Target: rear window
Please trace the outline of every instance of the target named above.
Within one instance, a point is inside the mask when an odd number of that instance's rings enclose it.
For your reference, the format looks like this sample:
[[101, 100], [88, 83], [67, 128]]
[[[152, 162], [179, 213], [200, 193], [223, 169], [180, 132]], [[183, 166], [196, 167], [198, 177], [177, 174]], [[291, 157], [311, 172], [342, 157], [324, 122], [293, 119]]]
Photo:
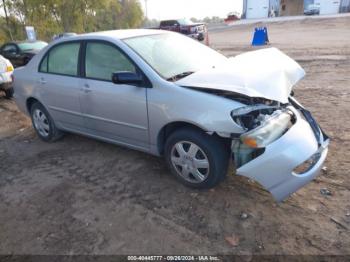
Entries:
[[193, 25], [194, 24], [191, 20], [187, 19], [179, 19], [178, 22], [182, 25]]
[[179, 23], [175, 20], [169, 20], [165, 21], [161, 21], [160, 26], [175, 26], [173, 25], [177, 24]]
[[40, 65], [39, 70], [40, 72], [58, 74], [63, 75], [74, 76], [78, 76], [78, 63], [79, 57], [80, 43], [76, 42], [70, 43], [61, 44], [50, 49], [48, 53], [45, 56]]

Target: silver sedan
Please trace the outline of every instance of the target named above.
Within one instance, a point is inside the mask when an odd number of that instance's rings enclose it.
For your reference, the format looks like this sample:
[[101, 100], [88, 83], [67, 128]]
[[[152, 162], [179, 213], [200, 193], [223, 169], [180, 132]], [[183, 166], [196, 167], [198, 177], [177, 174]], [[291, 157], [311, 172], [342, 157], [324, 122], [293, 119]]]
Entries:
[[14, 79], [15, 98], [19, 108], [30, 116], [38, 136], [44, 141], [51, 142], [61, 138], [64, 132], [72, 132], [165, 157], [170, 170], [183, 184], [196, 188], [212, 188], [224, 179], [228, 169], [229, 161], [233, 160], [236, 168], [236, 174], [245, 176], [255, 180], [272, 193], [276, 200], [281, 201], [310, 181], [318, 174], [327, 155], [329, 140], [309, 112], [292, 97], [292, 88], [305, 74], [304, 70], [293, 60], [275, 48], [271, 48], [245, 53], [230, 59], [198, 42], [176, 33], [154, 30], [120, 30], [79, 35], [54, 41], [31, 60], [27, 66], [15, 70]]

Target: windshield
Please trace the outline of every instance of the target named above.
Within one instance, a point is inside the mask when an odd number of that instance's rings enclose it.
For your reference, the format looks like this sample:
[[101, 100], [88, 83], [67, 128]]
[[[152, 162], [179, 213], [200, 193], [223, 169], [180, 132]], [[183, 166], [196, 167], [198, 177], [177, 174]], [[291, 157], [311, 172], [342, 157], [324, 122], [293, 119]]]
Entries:
[[191, 20], [187, 19], [178, 19], [178, 22], [182, 25], [193, 25], [194, 24]]
[[222, 63], [228, 59], [226, 57], [212, 49], [188, 37], [186, 37], [176, 33], [163, 33], [165, 34], [150, 35], [125, 39], [123, 41], [138, 54], [161, 76], [166, 79], [175, 81], [178, 77], [177, 76], [185, 77], [189, 74], [205, 68], [215, 67], [217, 65]]
[[39, 50], [45, 47], [48, 44], [45, 42], [39, 41], [37, 42], [30, 42], [20, 43], [18, 44], [19, 48], [23, 51], [34, 50]]

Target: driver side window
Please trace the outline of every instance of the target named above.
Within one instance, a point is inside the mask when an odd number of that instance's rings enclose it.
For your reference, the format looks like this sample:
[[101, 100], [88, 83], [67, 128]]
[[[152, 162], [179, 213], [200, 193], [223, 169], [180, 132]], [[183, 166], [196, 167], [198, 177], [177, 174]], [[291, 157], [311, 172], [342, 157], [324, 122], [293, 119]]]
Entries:
[[86, 77], [99, 80], [104, 80], [111, 81], [112, 75], [113, 73], [126, 71], [136, 73], [136, 69], [134, 65], [126, 58], [124, 54], [115, 47], [111, 45], [105, 43], [95, 42], [88, 42], [86, 48], [85, 69], [85, 73]]

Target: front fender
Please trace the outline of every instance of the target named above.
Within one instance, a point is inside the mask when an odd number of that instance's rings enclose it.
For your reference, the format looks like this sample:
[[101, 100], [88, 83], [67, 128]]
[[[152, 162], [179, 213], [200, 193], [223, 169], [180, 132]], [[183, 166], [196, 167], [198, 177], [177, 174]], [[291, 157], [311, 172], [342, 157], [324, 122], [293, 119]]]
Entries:
[[200, 128], [206, 132], [214, 132], [220, 134], [243, 133], [244, 129], [235, 123], [231, 116], [231, 111], [239, 107], [243, 107], [243, 104], [230, 99], [207, 93], [178, 86], [171, 83], [164, 86], [154, 85], [152, 89], [147, 89], [148, 109], [149, 120], [150, 140], [150, 145], [156, 145], [159, 132], [166, 125], [173, 122], [183, 122], [191, 124]]

